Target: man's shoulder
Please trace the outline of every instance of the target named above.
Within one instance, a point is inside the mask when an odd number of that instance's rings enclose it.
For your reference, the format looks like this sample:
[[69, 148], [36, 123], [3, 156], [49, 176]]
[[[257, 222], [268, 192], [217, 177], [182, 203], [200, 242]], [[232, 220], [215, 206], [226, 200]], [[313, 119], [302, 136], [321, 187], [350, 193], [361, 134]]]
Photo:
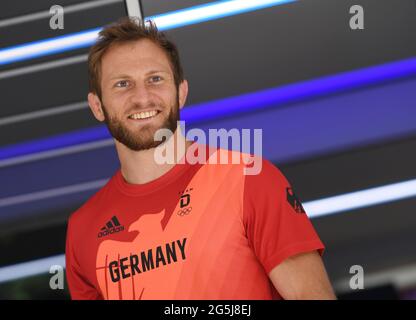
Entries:
[[212, 174], [220, 176], [222, 171], [226, 176], [231, 171], [237, 172], [234, 177], [238, 177], [245, 181], [245, 184], [260, 186], [264, 187], [279, 184], [279, 185], [286, 184], [287, 180], [284, 174], [278, 165], [271, 161], [260, 155], [247, 152], [211, 146], [209, 146], [207, 154], [205, 170]]
[[[242, 151], [238, 151], [221, 148], [211, 148], [211, 156], [208, 161], [212, 160], [213, 163], [222, 159], [227, 159], [229, 165], [237, 169], [245, 168], [244, 176], [251, 177], [257, 177], [253, 180], [259, 180], [264, 179], [271, 180], [276, 179], [281, 180], [284, 176], [278, 165], [275, 164], [261, 155], [251, 153]], [[214, 153], [216, 150], [217, 154]], [[222, 162], [217, 162], [220, 164]]]
[[256, 194], [260, 191], [271, 190], [275, 190], [283, 187], [289, 184], [289, 182], [284, 174], [278, 165], [267, 159], [260, 156], [255, 156], [249, 165], [245, 165], [246, 170], [245, 179], [245, 187], [246, 191], [251, 191]]
[[106, 205], [108, 196], [111, 191], [111, 186], [113, 182], [114, 176], [109, 179], [92, 195], [77, 209], [70, 214], [68, 220], [72, 225], [82, 223], [83, 225], [86, 221], [96, 218], [96, 212], [100, 210], [101, 207]]

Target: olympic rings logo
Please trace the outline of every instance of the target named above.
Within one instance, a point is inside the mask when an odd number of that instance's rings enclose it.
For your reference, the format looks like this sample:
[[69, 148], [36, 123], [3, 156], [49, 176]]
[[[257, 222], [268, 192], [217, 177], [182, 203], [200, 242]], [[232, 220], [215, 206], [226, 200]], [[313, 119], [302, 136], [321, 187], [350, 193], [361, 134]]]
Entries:
[[187, 215], [192, 211], [192, 207], [186, 207], [188, 208], [184, 208], [178, 211], [177, 214], [182, 217], [183, 216]]

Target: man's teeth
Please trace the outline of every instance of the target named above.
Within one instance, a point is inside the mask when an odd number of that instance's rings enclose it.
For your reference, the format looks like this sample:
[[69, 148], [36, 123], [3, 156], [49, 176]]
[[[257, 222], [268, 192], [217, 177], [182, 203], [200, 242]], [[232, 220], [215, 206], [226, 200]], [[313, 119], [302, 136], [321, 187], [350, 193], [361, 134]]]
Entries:
[[155, 110], [151, 111], [142, 112], [130, 115], [129, 118], [136, 119], [144, 119], [149, 118], [154, 116], [159, 112]]

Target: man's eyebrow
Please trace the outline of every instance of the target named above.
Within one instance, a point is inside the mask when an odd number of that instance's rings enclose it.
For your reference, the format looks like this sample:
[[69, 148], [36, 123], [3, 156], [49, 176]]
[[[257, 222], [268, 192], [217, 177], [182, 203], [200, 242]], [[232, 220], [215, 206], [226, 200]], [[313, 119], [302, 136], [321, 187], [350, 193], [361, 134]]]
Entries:
[[148, 75], [158, 73], [169, 73], [168, 71], [162, 70], [153, 70], [146, 73], [146, 75]]
[[[120, 75], [116, 75], [110, 78], [110, 80], [129, 78], [131, 78], [132, 77], [126, 74], [118, 74]], [[169, 74], [169, 72], [164, 70], [150, 70], [152, 71], [148, 71], [145, 75], [149, 75], [159, 73], [164, 73]]]
[[125, 74], [119, 74], [121, 75], [117, 75], [110, 78], [110, 80], [112, 80], [124, 78], [130, 78], [130, 76]]

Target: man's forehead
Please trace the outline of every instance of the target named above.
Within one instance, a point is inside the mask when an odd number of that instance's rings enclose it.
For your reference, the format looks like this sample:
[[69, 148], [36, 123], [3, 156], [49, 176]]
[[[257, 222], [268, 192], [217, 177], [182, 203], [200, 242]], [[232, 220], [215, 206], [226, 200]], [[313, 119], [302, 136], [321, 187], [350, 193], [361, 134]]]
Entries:
[[132, 68], [144, 72], [148, 72], [152, 70], [158, 70], [167, 72], [171, 72], [169, 60], [166, 53], [158, 45], [147, 39], [115, 45], [106, 52], [102, 59], [102, 70], [103, 76], [113, 76], [114, 73], [126, 73], [120, 71], [132, 71]]

